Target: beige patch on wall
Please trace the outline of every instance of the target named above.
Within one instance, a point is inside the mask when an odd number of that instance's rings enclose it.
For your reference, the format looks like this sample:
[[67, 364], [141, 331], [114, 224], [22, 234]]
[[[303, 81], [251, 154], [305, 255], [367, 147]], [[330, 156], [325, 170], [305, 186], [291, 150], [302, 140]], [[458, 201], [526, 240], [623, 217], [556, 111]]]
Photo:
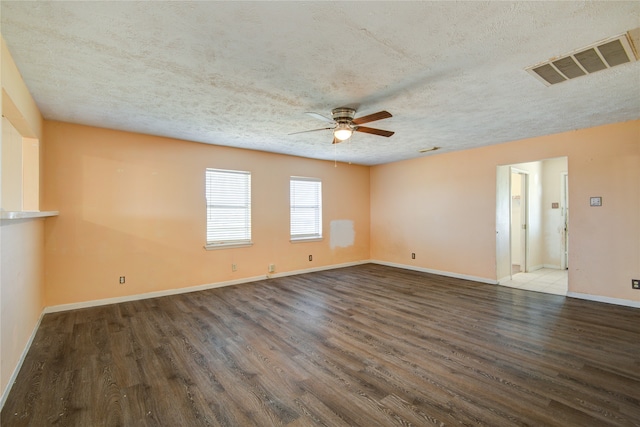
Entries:
[[352, 220], [333, 220], [330, 224], [330, 245], [331, 249], [335, 249], [337, 247], [348, 247], [353, 245], [355, 240], [355, 236], [354, 225]]

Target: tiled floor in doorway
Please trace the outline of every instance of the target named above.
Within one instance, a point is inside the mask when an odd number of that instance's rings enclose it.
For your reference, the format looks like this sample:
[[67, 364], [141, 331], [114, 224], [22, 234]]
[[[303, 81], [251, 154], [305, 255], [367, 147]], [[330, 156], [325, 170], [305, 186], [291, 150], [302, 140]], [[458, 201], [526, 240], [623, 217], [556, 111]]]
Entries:
[[560, 295], [566, 295], [568, 290], [568, 274], [567, 270], [543, 268], [532, 272], [514, 274], [511, 280], [501, 282], [500, 285], [521, 289]]

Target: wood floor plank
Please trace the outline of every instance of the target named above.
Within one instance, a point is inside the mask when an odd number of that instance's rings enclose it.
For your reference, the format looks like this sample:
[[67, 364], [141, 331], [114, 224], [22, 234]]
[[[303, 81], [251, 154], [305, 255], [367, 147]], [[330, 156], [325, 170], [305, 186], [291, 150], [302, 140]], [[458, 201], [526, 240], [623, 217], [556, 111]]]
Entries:
[[314, 426], [371, 425], [606, 426], [640, 426], [640, 310], [636, 309], [502, 287], [372, 264], [260, 281], [249, 284], [45, 315], [0, 415], [2, 427], [59, 425], [70, 426]]

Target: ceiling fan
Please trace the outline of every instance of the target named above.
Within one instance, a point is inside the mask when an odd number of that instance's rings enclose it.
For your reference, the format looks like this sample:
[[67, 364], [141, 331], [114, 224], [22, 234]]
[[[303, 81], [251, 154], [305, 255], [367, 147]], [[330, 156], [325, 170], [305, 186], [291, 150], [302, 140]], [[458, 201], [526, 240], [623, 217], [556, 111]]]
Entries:
[[333, 130], [334, 137], [333, 144], [339, 143], [350, 138], [353, 132], [362, 132], [387, 137], [393, 136], [394, 132], [390, 131], [367, 127], [360, 125], [370, 122], [392, 117], [390, 113], [386, 111], [382, 111], [358, 118], [354, 118], [356, 111], [354, 108], [340, 107], [332, 110], [332, 118], [313, 112], [307, 112], [306, 114], [318, 119], [332, 124], [332, 126], [310, 130], [291, 133], [288, 135], [325, 130]]

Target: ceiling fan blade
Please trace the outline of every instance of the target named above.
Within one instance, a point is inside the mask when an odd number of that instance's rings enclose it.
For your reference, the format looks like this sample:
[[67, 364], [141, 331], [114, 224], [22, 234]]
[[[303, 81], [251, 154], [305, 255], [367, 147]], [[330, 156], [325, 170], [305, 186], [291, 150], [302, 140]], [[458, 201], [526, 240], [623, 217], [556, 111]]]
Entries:
[[290, 133], [287, 135], [291, 135], [305, 133], [319, 131], [326, 130], [330, 130], [334, 128], [332, 127], [325, 127], [327, 128], [322, 128], [309, 130], [301, 131]]
[[318, 113], [312, 112], [306, 112], [304, 113], [319, 120], [324, 121], [330, 123], [334, 123], [334, 120]]
[[353, 119], [353, 123], [357, 125], [383, 119], [392, 117], [392, 116], [389, 112], [385, 111], [382, 111], [375, 113], [365, 116], [358, 118]]
[[355, 131], [367, 133], [381, 136], [388, 137], [392, 136], [395, 133], [392, 131], [390, 131], [360, 126], [355, 126]]
[[343, 141], [341, 141], [334, 136], [332, 144], [336, 144], [341, 142]]

